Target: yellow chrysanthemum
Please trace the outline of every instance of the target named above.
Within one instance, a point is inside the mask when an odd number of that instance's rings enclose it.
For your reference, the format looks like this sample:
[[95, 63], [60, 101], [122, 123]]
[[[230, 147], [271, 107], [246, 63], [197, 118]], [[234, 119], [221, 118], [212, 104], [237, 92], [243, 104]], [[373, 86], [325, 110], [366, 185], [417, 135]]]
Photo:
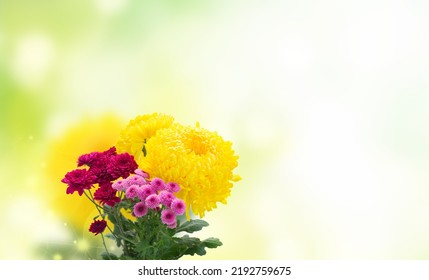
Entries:
[[174, 118], [171, 116], [159, 113], [154, 113], [136, 117], [136, 118], [130, 121], [126, 128], [121, 131], [120, 137], [116, 144], [116, 147], [119, 153], [126, 152], [134, 156], [134, 157], [137, 162], [144, 156], [143, 147], [145, 142], [155, 135], [158, 130], [161, 129], [170, 127], [173, 124]]
[[[207, 212], [217, 207], [217, 201], [226, 204], [226, 200], [229, 195], [234, 181], [240, 180], [239, 176], [233, 174], [233, 170], [238, 164], [238, 157], [232, 148], [232, 143], [224, 140], [218, 134], [199, 127], [189, 127], [175, 123], [166, 128], [159, 129], [145, 142], [141, 140], [140, 151], [145, 145], [146, 156], [139, 157], [137, 161], [140, 167], [154, 177], [159, 177], [166, 181], [172, 181], [178, 183], [181, 187], [181, 191], [176, 195], [184, 200], [187, 206], [187, 217], [189, 218], [190, 210], [201, 217]], [[129, 135], [130, 139], [137, 135]]]

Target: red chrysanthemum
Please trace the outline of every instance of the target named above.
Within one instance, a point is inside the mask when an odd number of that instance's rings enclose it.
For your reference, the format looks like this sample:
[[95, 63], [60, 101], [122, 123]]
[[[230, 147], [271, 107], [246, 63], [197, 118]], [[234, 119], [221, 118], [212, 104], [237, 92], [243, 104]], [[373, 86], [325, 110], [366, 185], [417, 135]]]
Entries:
[[122, 177], [122, 178], [126, 178], [137, 169], [138, 166], [134, 159], [130, 154], [126, 153], [122, 153], [122, 154], [115, 155], [114, 157], [110, 158], [110, 160], [108, 163], [107, 168], [107, 172], [112, 178], [116, 179]]
[[113, 181], [120, 177], [115, 177], [110, 174], [107, 169], [108, 165], [116, 155], [116, 147], [109, 148], [110, 149], [100, 153], [95, 152], [92, 156], [89, 154], [80, 161], [85, 162], [84, 160], [90, 161], [89, 164], [90, 167], [89, 170], [92, 174], [96, 176], [97, 180], [97, 183], [101, 184]]
[[79, 155], [78, 162], [77, 166], [79, 167], [85, 165], [89, 167], [95, 162], [98, 160], [101, 155], [101, 153], [97, 152], [93, 152], [88, 154], [84, 154], [80, 156]]
[[100, 202], [100, 204], [106, 204], [112, 207], [116, 204], [120, 202], [120, 198], [116, 196], [116, 190], [112, 188], [112, 183], [108, 182], [109, 183], [104, 183], [100, 185], [100, 186], [94, 193], [94, 199]]
[[102, 233], [105, 229], [107, 225], [107, 222], [104, 220], [95, 220], [90, 226], [89, 231], [95, 234], [96, 235]]
[[75, 170], [68, 172], [65, 176], [61, 181], [62, 182], [68, 185], [68, 187], [66, 191], [67, 194], [73, 194], [76, 190], [80, 196], [82, 195], [85, 189], [90, 189], [96, 181], [97, 177], [87, 170], [83, 169], [75, 169]]

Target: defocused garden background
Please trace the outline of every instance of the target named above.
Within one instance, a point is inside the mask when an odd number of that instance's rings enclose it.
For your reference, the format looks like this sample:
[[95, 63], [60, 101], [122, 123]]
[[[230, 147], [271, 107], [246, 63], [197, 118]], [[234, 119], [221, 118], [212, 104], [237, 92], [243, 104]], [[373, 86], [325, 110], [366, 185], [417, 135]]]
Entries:
[[201, 126], [217, 132], [230, 141], [240, 157], [237, 172], [244, 178], [235, 185], [227, 205], [221, 205], [204, 218], [211, 224], [200, 235], [219, 237], [225, 245], [197, 259], [429, 259], [429, 52], [429, 1], [338, 1], [242, 1], [200, 1], [92, 0], [58, 1], [0, 0], [0, 178], [2, 183], [0, 201], [0, 259], [80, 259], [95, 258], [101, 249], [98, 238], [86, 233], [93, 215], [79, 205], [79, 198], [65, 195], [65, 185], [59, 182], [65, 173], [74, 167], [77, 155], [113, 146], [122, 127], [137, 115], [158, 112], [170, 114], [183, 124], [200, 122]]

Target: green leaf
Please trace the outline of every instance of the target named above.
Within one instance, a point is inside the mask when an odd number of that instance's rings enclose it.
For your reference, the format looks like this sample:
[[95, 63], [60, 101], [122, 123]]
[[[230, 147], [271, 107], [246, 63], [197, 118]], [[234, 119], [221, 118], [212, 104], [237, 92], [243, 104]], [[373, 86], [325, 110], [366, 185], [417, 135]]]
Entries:
[[198, 219], [194, 219], [196, 220], [191, 220], [186, 222], [182, 224], [178, 227], [176, 229], [176, 233], [184, 231], [189, 233], [193, 233], [194, 232], [199, 231], [204, 227], [205, 227], [209, 225], [206, 221]]
[[200, 246], [202, 245], [195, 247], [195, 253], [200, 256], [202, 256], [206, 254], [206, 250], [205, 250], [204, 246]]
[[147, 240], [142, 240], [137, 244], [135, 245], [134, 249], [144, 260], [145, 258], [145, 256], [149, 254], [153, 251], [152, 248]]
[[179, 238], [175, 238], [176, 242], [180, 244], [184, 245], [189, 248], [197, 245], [202, 242], [199, 240], [201, 239], [194, 237], [190, 237], [189, 235], [185, 235]]
[[174, 243], [167, 249], [169, 250], [165, 250], [161, 256], [161, 259], [166, 260], [173, 260], [178, 259], [183, 256], [184, 253], [187, 249], [187, 247], [182, 244], [178, 243]]
[[130, 256], [123, 255], [118, 259], [123, 260], [134, 260], [136, 259]]
[[103, 252], [101, 255], [102, 259], [105, 260], [118, 260], [118, 257], [115, 255], [111, 253], [109, 253]]
[[110, 239], [114, 240], [117, 238], [112, 234], [109, 233], [104, 235], [105, 237]]
[[202, 241], [199, 239], [195, 237], [190, 237], [187, 235], [185, 235], [180, 238], [175, 239], [177, 242], [184, 250], [181, 256], [186, 255], [192, 255], [196, 254], [202, 256], [206, 254], [206, 252], [205, 248], [215, 248], [222, 245], [222, 243], [219, 239], [215, 238], [209, 238]]
[[204, 245], [208, 248], [216, 248], [224, 244], [217, 238], [210, 237], [210, 238], [205, 239], [203, 242]]

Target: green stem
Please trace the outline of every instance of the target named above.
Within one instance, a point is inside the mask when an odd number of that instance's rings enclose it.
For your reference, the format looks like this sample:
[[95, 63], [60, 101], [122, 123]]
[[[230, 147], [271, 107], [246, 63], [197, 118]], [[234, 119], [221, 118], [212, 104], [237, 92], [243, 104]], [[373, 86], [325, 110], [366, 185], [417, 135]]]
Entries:
[[109, 259], [111, 259], [111, 256], [107, 248], [104, 237], [103, 233], [101, 233], [101, 234], [103, 245], [107, 254]]
[[[104, 209], [94, 201], [92, 193], [89, 191], [88, 190], [89, 194], [88, 196], [88, 194], [85, 190], [84, 192], [85, 196], [95, 205], [98, 212], [100, 216], [104, 216], [103, 215], [100, 211]], [[112, 229], [111, 229], [109, 225], [107, 225], [107, 227], [111, 234], [116, 238], [117, 238], [117, 237], [114, 233]]]
[[[100, 214], [101, 215], [100, 209], [104, 209], [101, 206], [96, 203], [95, 202], [92, 194], [91, 191], [88, 191], [88, 193], [85, 191], [84, 192], [85, 196], [95, 205], [97, 210]], [[87, 194], [89, 193], [89, 195]]]
[[122, 235], [122, 239], [124, 239], [124, 241], [123, 245], [122, 245], [124, 249], [124, 253], [127, 255], [129, 255], [129, 253], [127, 245], [125, 242], [125, 240], [129, 242], [133, 243], [132, 241], [128, 240], [125, 236], [125, 231], [124, 233], [122, 225], [119, 215], [121, 215], [117, 209], [114, 209], [113, 213], [117, 222], [118, 222], [118, 226], [119, 230]]
[[[84, 192], [85, 196], [95, 205], [98, 212], [100, 216], [103, 216], [101, 210], [103, 210], [103, 208], [96, 203], [95, 202], [92, 194], [91, 191], [88, 191], [88, 194], [85, 190]], [[110, 260], [111, 258], [110, 254], [109, 252], [107, 248], [107, 247], [103, 233], [101, 233], [102, 241], [104, 247], [107, 254], [109, 258]], [[111, 228], [107, 225], [107, 227], [111, 234], [117, 238], [115, 234], [113, 232]]]

